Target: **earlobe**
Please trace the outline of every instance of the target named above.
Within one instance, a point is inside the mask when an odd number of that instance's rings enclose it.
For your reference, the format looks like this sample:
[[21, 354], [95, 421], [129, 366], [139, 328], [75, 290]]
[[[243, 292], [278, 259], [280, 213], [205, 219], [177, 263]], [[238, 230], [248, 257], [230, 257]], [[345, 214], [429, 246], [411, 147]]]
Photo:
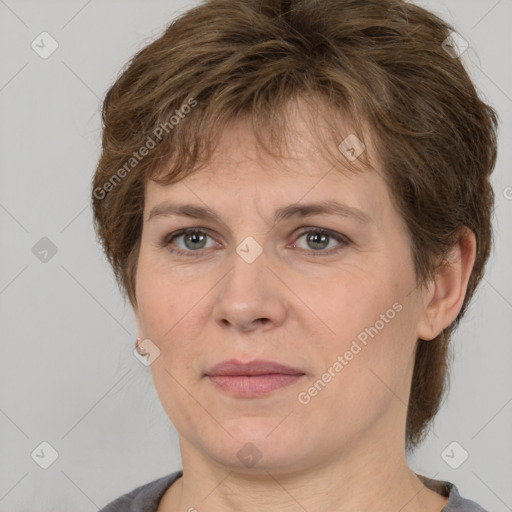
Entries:
[[438, 269], [435, 277], [425, 295], [424, 310], [420, 319], [417, 336], [423, 340], [431, 340], [436, 337], [455, 320], [463, 304], [469, 279], [473, 268], [476, 256], [476, 239], [474, 233], [469, 228], [463, 228], [459, 241], [454, 246]]

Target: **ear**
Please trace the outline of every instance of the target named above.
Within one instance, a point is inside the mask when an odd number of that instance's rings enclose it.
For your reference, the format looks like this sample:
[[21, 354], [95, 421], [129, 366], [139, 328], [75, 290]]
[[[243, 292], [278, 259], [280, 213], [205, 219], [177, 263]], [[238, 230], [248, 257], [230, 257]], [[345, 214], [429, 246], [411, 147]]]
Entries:
[[431, 283], [424, 299], [424, 310], [421, 315], [417, 333], [418, 338], [425, 340], [432, 340], [454, 321], [462, 306], [465, 296], [469, 279], [473, 268], [476, 256], [476, 238], [473, 232], [468, 228], [464, 226], [458, 243], [454, 245], [443, 263], [439, 268], [434, 279]]

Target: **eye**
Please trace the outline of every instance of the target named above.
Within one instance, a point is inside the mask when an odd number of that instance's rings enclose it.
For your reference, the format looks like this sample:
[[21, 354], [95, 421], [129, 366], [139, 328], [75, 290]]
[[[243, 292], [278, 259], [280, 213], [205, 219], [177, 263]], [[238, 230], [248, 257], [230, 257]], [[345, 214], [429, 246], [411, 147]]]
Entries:
[[[217, 243], [205, 230], [198, 228], [187, 228], [171, 233], [163, 238], [160, 245], [172, 252], [181, 255], [192, 256], [196, 253], [200, 254], [202, 250], [214, 247]], [[304, 237], [308, 246], [304, 249], [310, 253], [314, 252], [319, 253], [314, 255], [327, 255], [335, 253], [339, 251], [350, 244], [350, 240], [346, 236], [323, 229], [319, 228], [303, 228], [303, 230], [293, 243], [292, 246], [297, 248], [297, 241]], [[208, 247], [207, 240], [209, 237], [213, 241]], [[339, 242], [333, 247], [329, 247], [333, 241]]]
[[[311, 249], [318, 253], [327, 254], [331, 254], [339, 251], [350, 244], [350, 240], [342, 234], [334, 233], [328, 230], [316, 228], [305, 228], [293, 244], [295, 248], [297, 241], [304, 237], [307, 245], [306, 249]], [[325, 250], [333, 240], [339, 243], [333, 249], [332, 245], [329, 250]]]
[[[203, 249], [211, 247], [206, 245], [207, 238], [211, 238], [206, 231], [196, 228], [191, 228], [185, 229], [173, 233], [163, 238], [161, 246], [168, 248], [171, 252], [187, 255], [194, 252], [198, 252]], [[172, 247], [173, 242], [180, 239], [181, 239], [183, 245], [175, 244], [178, 245], [178, 249]], [[213, 247], [215, 244], [214, 240]]]

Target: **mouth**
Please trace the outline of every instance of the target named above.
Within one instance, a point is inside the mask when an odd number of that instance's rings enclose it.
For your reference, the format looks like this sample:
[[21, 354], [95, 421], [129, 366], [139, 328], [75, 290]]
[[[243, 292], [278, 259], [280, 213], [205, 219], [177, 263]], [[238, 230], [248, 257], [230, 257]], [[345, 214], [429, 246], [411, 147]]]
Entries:
[[245, 363], [234, 360], [230, 360], [216, 365], [205, 372], [205, 376], [209, 379], [216, 388], [235, 397], [256, 397], [266, 395], [274, 391], [288, 386], [296, 382], [304, 377], [305, 373], [298, 369], [278, 363], [270, 361], [257, 360]]

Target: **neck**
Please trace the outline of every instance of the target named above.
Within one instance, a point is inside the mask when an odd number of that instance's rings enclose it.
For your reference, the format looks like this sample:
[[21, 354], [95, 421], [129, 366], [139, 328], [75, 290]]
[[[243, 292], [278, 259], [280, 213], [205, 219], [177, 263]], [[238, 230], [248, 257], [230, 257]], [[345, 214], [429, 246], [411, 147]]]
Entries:
[[378, 449], [355, 450], [341, 455], [333, 455], [332, 460], [304, 471], [287, 472], [270, 469], [251, 472], [242, 472], [205, 461], [204, 457], [185, 441], [181, 439], [183, 466], [183, 477], [173, 484], [159, 505], [158, 512], [197, 511], [222, 512], [243, 510], [247, 512], [259, 511], [264, 508], [280, 512], [296, 511], [302, 509], [311, 512], [325, 511], [346, 512], [357, 510], [375, 512], [440, 512], [448, 499], [426, 488], [406, 463], [405, 449], [398, 453], [396, 447], [382, 442]]

